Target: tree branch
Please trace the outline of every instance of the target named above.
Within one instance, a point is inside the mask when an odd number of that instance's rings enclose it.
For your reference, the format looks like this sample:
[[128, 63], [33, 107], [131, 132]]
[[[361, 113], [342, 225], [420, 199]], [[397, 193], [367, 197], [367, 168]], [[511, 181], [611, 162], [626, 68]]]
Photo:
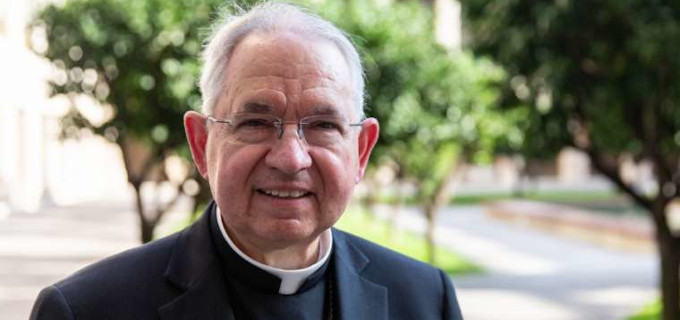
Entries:
[[[621, 179], [618, 172], [618, 165], [610, 166], [602, 158], [602, 152], [595, 148], [591, 142], [591, 133], [588, 127], [588, 118], [580, 103], [576, 103], [575, 110], [576, 117], [574, 120], [579, 124], [577, 131], [571, 133], [572, 140], [570, 145], [586, 153], [589, 157], [594, 167], [611, 181], [621, 190], [627, 194], [639, 205], [653, 213], [652, 207], [653, 201], [639, 193]], [[663, 217], [653, 217], [656, 219]]]
[[601, 153], [593, 148], [594, 147], [584, 148], [572, 143], [572, 146], [586, 153], [589, 157], [596, 170], [605, 176], [621, 190], [630, 196], [638, 205], [650, 211], [652, 207], [652, 200], [635, 191], [632, 187], [625, 183], [618, 174], [618, 166], [613, 167], [607, 164], [601, 157]]

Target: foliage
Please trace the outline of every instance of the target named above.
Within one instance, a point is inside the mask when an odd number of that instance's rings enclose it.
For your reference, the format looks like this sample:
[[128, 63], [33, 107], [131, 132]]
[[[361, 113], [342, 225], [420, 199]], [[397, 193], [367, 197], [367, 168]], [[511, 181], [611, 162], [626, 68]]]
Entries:
[[[504, 78], [504, 73], [488, 60], [474, 58], [469, 52], [450, 52], [436, 42], [434, 36], [433, 13], [431, 8], [415, 1], [403, 1], [381, 4], [377, 1], [349, 1], [321, 2], [324, 14], [354, 37], [363, 54], [368, 94], [367, 113], [380, 121], [381, 129], [379, 142], [373, 153], [372, 163], [390, 162], [396, 164], [398, 177], [412, 181], [417, 186], [419, 202], [423, 207], [432, 230], [437, 209], [446, 202], [449, 193], [447, 187], [463, 162], [490, 162], [494, 154], [507, 145], [521, 146], [523, 133], [515, 123], [523, 117], [521, 109], [502, 114], [492, 109], [498, 94], [495, 84]], [[428, 233], [431, 239], [433, 230]]]
[[416, 1], [395, 2], [381, 6], [374, 1], [351, 1], [323, 3], [325, 14], [354, 37], [363, 54], [367, 85], [368, 100], [367, 105], [368, 115], [378, 118], [381, 124], [380, 143], [376, 146], [374, 162], [388, 156], [417, 173], [431, 168], [429, 159], [438, 149], [449, 150], [452, 143], [457, 146], [465, 146], [477, 160], [490, 161], [496, 138], [510, 131], [515, 145], [521, 143], [522, 132], [517, 128], [511, 127], [507, 117], [490, 112], [497, 93], [493, 85], [504, 76], [502, 71], [487, 60], [480, 60], [465, 52], [450, 53], [435, 41], [432, 22], [432, 10]]
[[[44, 24], [47, 32], [49, 46], [44, 56], [52, 62], [57, 71], [51, 83], [54, 94], [72, 93], [85, 94], [114, 109], [111, 118], [100, 124], [88, 124], [98, 133], [116, 142], [123, 135], [131, 134], [140, 139], [153, 149], [185, 145], [181, 118], [188, 107], [198, 107], [201, 98], [195, 86], [199, 69], [198, 57], [201, 47], [201, 29], [207, 25], [213, 8], [209, 2], [188, 0], [183, 1], [79, 0], [69, 0], [63, 6], [51, 5], [42, 11], [36, 24]], [[66, 118], [66, 124], [82, 125], [75, 120]], [[85, 116], [70, 113], [69, 117]]]
[[[141, 1], [123, 0], [67, 0], [63, 6], [51, 5], [42, 11], [35, 25], [46, 27], [50, 46], [45, 54], [57, 71], [51, 85], [55, 94], [80, 94], [92, 97], [108, 108], [110, 117], [95, 123], [76, 107], [64, 119], [65, 133], [79, 132], [68, 128], [89, 128], [121, 145], [128, 171], [128, 179], [137, 191], [142, 182], [168, 178], [156, 174], [169, 154], [179, 154], [188, 160], [189, 153], [185, 143], [181, 119], [186, 109], [198, 107], [201, 98], [196, 86], [199, 69], [198, 55], [214, 10], [222, 0]], [[475, 58], [468, 52], [448, 52], [434, 41], [431, 9], [418, 2], [409, 1], [380, 4], [376, 1], [329, 1], [309, 3], [354, 37], [362, 50], [366, 71], [369, 115], [379, 118], [382, 127], [380, 139], [372, 163], [389, 159], [399, 165], [400, 175], [417, 182], [421, 202], [435, 210], [456, 168], [455, 162], [474, 161], [489, 162], [496, 151], [517, 149], [523, 141], [523, 132], [515, 123], [526, 118], [526, 111], [518, 109], [501, 114], [490, 109], [497, 98], [496, 83], [504, 79], [505, 74], [488, 60]], [[163, 210], [148, 215], [137, 199], [142, 224], [155, 225]], [[147, 157], [141, 157], [132, 151], [141, 144]], [[255, 1], [235, 1], [245, 7]]]
[[[541, 2], [516, 0], [499, 2], [469, 0], [464, 2], [473, 34], [472, 44], [477, 52], [491, 55], [509, 71], [511, 77], [506, 83], [509, 94], [504, 102], [510, 106], [521, 101], [532, 105], [532, 131], [543, 134], [527, 136], [525, 147], [539, 148], [552, 153], [565, 144], [573, 144], [573, 136], [586, 128], [590, 145], [605, 153], [616, 153], [626, 152], [641, 156], [651, 156], [647, 139], [654, 138], [659, 156], [677, 159], [680, 142], [680, 109], [677, 105], [680, 95], [675, 88], [680, 82], [680, 57], [673, 53], [680, 48], [680, 9], [659, 1], [601, 1], [594, 2], [570, 1]], [[645, 121], [656, 123], [654, 137], [647, 137]]]
[[[505, 87], [504, 106], [509, 107], [519, 104], [530, 105], [528, 134], [522, 148], [527, 154], [552, 155], [563, 146], [573, 146], [587, 153], [594, 167], [650, 213], [656, 227], [661, 255], [664, 319], [680, 319], [680, 294], [678, 272], [680, 261], [680, 237], [668, 225], [666, 209], [672, 201], [678, 201], [680, 186], [680, 93], [680, 56], [676, 53], [680, 47], [680, 4], [673, 2], [637, 0], [613, 1], [541, 1], [519, 0], [504, 1], [464, 0], [463, 4], [470, 28], [472, 47], [479, 53], [490, 55], [510, 73]], [[656, 184], [655, 191], [635, 188], [634, 182], [621, 178], [619, 158], [630, 154], [635, 159], [644, 159], [653, 162]]]
[[[54, 95], [66, 95], [73, 103], [71, 110], [62, 120], [64, 134], [68, 137], [85, 128], [105, 137], [121, 146], [130, 184], [135, 188], [143, 241], [148, 241], [157, 222], [174, 201], [156, 206], [155, 210], [146, 207], [140, 192], [141, 184], [147, 181], [169, 181], [162, 170], [168, 156], [178, 154], [188, 160], [189, 154], [185, 141], [182, 120], [185, 111], [200, 106], [200, 95], [196, 85], [199, 72], [198, 58], [206, 29], [210, 25], [213, 9], [222, 1], [184, 0], [174, 1], [154, 0], [144, 1], [122, 0], [68, 0], [63, 5], [51, 4], [41, 10], [32, 27], [45, 29], [49, 46], [42, 54], [51, 61], [55, 72], [50, 84]], [[93, 120], [76, 102], [76, 96], [86, 96], [104, 106], [108, 117]], [[180, 182], [178, 195], [182, 191]]]

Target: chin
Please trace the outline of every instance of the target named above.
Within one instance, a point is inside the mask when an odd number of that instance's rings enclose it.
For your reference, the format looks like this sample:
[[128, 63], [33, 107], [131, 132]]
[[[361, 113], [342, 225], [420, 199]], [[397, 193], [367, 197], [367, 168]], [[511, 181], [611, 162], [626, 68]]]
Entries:
[[291, 243], [303, 241], [308, 241], [313, 239], [321, 233], [324, 229], [313, 228], [308, 226], [300, 226], [298, 222], [279, 222], [274, 225], [268, 227], [260, 233], [263, 237], [272, 241], [276, 241], [284, 243]]

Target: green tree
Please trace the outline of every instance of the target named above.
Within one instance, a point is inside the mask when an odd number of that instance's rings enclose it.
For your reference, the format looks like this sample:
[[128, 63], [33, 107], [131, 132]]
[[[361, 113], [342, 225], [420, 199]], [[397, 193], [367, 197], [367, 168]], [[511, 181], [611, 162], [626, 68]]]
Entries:
[[[680, 185], [680, 69], [680, 5], [676, 2], [636, 0], [614, 1], [542, 1], [520, 0], [504, 1], [464, 0], [463, 4], [474, 49], [478, 53], [490, 55], [507, 70], [510, 76], [506, 85], [504, 105], [509, 106], [523, 103], [532, 106], [524, 150], [531, 153], [552, 153], [566, 145], [585, 151], [596, 169], [610, 180], [641, 207], [647, 210], [655, 226], [661, 261], [661, 283], [664, 319], [680, 319], [680, 235], [669, 227], [667, 211], [671, 202], [678, 201]], [[653, 162], [656, 184], [655, 190], [642, 190], [620, 176], [620, 157], [631, 154], [635, 159], [644, 159]]]
[[[206, 28], [210, 23], [214, 9], [222, 1], [186, 0], [171, 1], [159, 0], [138, 1], [130, 0], [69, 0], [62, 4], [51, 4], [40, 11], [32, 26], [46, 29], [49, 47], [43, 54], [52, 64], [56, 72], [50, 83], [53, 95], [64, 95], [74, 102], [77, 95], [90, 97], [110, 112], [110, 116], [102, 122], [92, 122], [73, 102], [71, 110], [62, 120], [64, 136], [72, 136], [84, 128], [115, 142], [121, 149], [129, 183], [135, 189], [136, 207], [140, 222], [140, 236], [143, 243], [152, 240], [154, 228], [186, 188], [186, 181], [194, 181], [195, 174], [190, 174], [181, 181], [174, 181], [178, 196], [168, 201], [143, 202], [141, 190], [143, 182], [154, 182], [158, 184], [170, 181], [164, 170], [168, 157], [179, 155], [190, 163], [182, 122], [183, 113], [190, 108], [199, 108], [200, 96], [196, 85], [199, 69], [198, 59]], [[211, 195], [204, 183], [198, 197], [203, 201]]]
[[373, 164], [389, 159], [398, 166], [399, 176], [414, 183], [417, 190], [416, 197], [428, 221], [426, 236], [430, 245], [429, 260], [434, 261], [433, 243], [436, 212], [451, 199], [449, 187], [466, 163], [490, 161], [494, 153], [499, 150], [499, 142], [521, 144], [522, 132], [515, 124], [522, 110], [514, 110], [503, 114], [492, 108], [498, 96], [496, 84], [505, 74], [489, 61], [477, 59], [465, 52], [448, 52], [434, 40], [433, 12], [429, 7], [415, 1], [397, 2], [381, 5], [373, 1], [360, 1], [348, 0], [322, 4], [327, 16], [354, 37], [363, 52], [368, 94], [368, 115], [379, 119], [381, 126], [380, 140], [374, 151]]

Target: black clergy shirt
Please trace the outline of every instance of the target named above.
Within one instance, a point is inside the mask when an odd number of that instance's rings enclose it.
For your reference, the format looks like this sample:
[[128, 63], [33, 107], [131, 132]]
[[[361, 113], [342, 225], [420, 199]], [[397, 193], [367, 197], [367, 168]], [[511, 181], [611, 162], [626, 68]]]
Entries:
[[331, 303], [333, 299], [332, 286], [328, 286], [329, 279], [333, 273], [328, 271], [333, 259], [328, 259], [317, 271], [313, 273], [295, 293], [290, 295], [279, 294], [281, 279], [253, 265], [238, 255], [225, 240], [218, 226], [217, 215], [213, 214], [211, 218], [211, 232], [213, 241], [219, 253], [223, 267], [227, 287], [236, 319], [315, 319], [331, 319]]

